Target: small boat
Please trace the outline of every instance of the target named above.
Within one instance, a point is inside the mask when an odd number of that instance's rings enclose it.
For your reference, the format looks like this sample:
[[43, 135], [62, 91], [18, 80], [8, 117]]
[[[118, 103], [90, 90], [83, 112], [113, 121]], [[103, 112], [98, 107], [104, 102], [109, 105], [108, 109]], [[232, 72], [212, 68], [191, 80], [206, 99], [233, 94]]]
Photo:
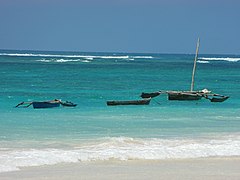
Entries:
[[50, 108], [59, 107], [60, 105], [60, 101], [56, 101], [55, 100], [51, 101], [36, 101], [32, 102], [33, 108], [36, 108], [34, 109], [39, 108]]
[[76, 107], [78, 105], [69, 101], [63, 102], [62, 101], [60, 102], [62, 106], [72, 107]]
[[162, 93], [158, 91], [159, 92], [146, 93], [142, 92], [141, 97], [144, 98], [152, 98], [160, 95]]
[[168, 100], [200, 100], [203, 96], [202, 94], [197, 92], [179, 91], [170, 91], [166, 93], [168, 94]]
[[[209, 94], [212, 92], [206, 89], [201, 90], [197, 90], [199, 91], [194, 90], [194, 80], [196, 68], [198, 57], [199, 48], [200, 44], [200, 39], [198, 38], [197, 44], [195, 57], [192, 72], [192, 77], [190, 90], [176, 91], [160, 91], [149, 93], [142, 93], [141, 96], [143, 98], [152, 98], [157, 96], [161, 94], [167, 94], [168, 96], [168, 100], [190, 101], [200, 100], [203, 97], [210, 100], [212, 102], [222, 102], [228, 99], [230, 97], [217, 94]], [[212, 98], [209, 98], [210, 97]]]
[[22, 107], [26, 108], [32, 105], [34, 109], [41, 108], [50, 108], [59, 107], [61, 103], [62, 106], [73, 107], [77, 106], [78, 105], [68, 101], [64, 102], [60, 100], [56, 99], [55, 100], [47, 101], [40, 101], [26, 102], [22, 102], [15, 106], [16, 107]]
[[122, 101], [107, 101], [107, 105], [109, 106], [122, 105], [149, 105], [149, 104], [151, 100], [151, 98], [143, 98], [145, 99], [137, 100], [128, 100], [124, 101], [126, 100]]

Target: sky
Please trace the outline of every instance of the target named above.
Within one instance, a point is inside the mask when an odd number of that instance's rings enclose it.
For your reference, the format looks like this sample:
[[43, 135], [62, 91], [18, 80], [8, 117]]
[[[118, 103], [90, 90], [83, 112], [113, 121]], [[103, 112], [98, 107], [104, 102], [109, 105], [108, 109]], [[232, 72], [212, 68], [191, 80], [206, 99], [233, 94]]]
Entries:
[[199, 54], [240, 54], [240, 0], [0, 0], [0, 49], [27, 50], [70, 51], [91, 52], [125, 52], [148, 53], [195, 53], [197, 38], [200, 37], [201, 42]]

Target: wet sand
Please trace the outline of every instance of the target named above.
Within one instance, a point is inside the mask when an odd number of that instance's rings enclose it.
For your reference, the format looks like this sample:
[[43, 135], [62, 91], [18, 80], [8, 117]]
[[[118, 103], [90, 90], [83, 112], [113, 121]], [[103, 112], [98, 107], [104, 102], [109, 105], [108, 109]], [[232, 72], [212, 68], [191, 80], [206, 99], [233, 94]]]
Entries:
[[77, 179], [98, 180], [114, 180], [112, 179], [120, 180], [127, 179], [134, 180], [144, 179], [169, 180], [200, 180], [204, 179], [211, 180], [224, 180], [228, 179], [235, 180], [240, 180], [240, 158], [236, 157], [230, 158], [208, 158], [194, 159], [172, 160], [142, 161], [138, 160], [124, 161], [119, 161], [115, 160], [109, 161], [85, 162], [62, 164], [47, 166], [29, 167], [23, 168], [19, 171], [0, 173], [0, 180], [30, 179], [39, 180], [47, 179], [54, 180], [73, 180]]

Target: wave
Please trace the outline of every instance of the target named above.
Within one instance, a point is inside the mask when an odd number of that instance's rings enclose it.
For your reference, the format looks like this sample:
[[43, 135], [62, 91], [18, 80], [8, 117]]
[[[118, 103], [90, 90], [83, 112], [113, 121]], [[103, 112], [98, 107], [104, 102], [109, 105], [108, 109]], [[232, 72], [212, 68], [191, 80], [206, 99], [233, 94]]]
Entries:
[[122, 55], [118, 55], [106, 56], [108, 55], [101, 56], [83, 55], [69, 55], [51, 54], [41, 54], [23, 53], [0, 53], [0, 56], [7, 56], [24, 57], [45, 57], [62, 58], [84, 58], [89, 60], [98, 59], [131, 59], [129, 60], [141, 58], [146, 59], [150, 59], [154, 57], [150, 56], [136, 56]]
[[200, 59], [198, 60], [211, 61], [223, 61], [236, 62], [240, 61], [240, 58], [225, 57], [217, 58], [218, 57], [209, 58], [205, 57], [201, 57], [197, 59]]
[[0, 172], [12, 171], [19, 170], [20, 167], [32, 166], [49, 165], [60, 163], [74, 163], [82, 161], [92, 161], [103, 160], [105, 161], [114, 159], [119, 160], [149, 160], [172, 159], [178, 159], [191, 158], [231, 156], [240, 156], [240, 136], [236, 136], [216, 139], [181, 139], [183, 140], [175, 139], [160, 139], [156, 138], [146, 139], [138, 139], [125, 137], [109, 138], [102, 139], [91, 143], [86, 144], [76, 145], [70, 149], [56, 149], [52, 148], [38, 149], [18, 149], [0, 150]]
[[132, 56], [132, 58], [136, 58], [136, 59], [140, 58], [147, 59], [152, 59], [154, 57], [150, 56]]
[[24, 53], [0, 53], [1, 56], [14, 56], [19, 57], [17, 56], [22, 57], [61, 57], [72, 58], [76, 58], [74, 57], [79, 58], [84, 57], [86, 56], [78, 55], [64, 55], [48, 54], [40, 54]]
[[196, 62], [201, 63], [205, 64], [210, 62], [209, 61], [205, 61], [199, 60]]
[[40, 59], [42, 60], [37, 60], [35, 61], [44, 62], [54, 62], [59, 63], [74, 62], [81, 62], [88, 63], [92, 61], [85, 59], [86, 60], [82, 59]]
[[130, 57], [128, 56], [99, 56], [83, 55], [65, 55], [49, 54], [33, 54], [29, 53], [31, 54], [26, 53], [20, 54], [22, 53], [0, 53], [1, 56], [11, 56], [28, 57], [55, 57], [72, 58], [96, 58], [113, 59], [125, 59]]

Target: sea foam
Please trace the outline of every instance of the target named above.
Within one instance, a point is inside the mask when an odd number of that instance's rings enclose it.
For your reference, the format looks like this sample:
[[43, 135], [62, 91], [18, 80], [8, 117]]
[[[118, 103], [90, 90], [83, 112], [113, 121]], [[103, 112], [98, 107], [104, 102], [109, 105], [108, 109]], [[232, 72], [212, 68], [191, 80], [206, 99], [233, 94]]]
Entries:
[[13, 171], [18, 170], [22, 167], [46, 165], [51, 165], [59, 163], [74, 163], [82, 161], [92, 161], [103, 160], [105, 161], [114, 159], [119, 160], [149, 160], [172, 159], [194, 158], [207, 157], [239, 156], [240, 156], [240, 136], [235, 136], [233, 137], [228, 137], [216, 139], [162, 139], [154, 138], [143, 139], [123, 137], [109, 138], [101, 139], [97, 141], [89, 143], [75, 145], [71, 148], [67, 149], [52, 148], [34, 149], [24, 149], [0, 150], [0, 172]]
[[53, 62], [60, 63], [75, 62], [81, 62], [88, 63], [92, 61], [85, 59], [40, 59], [42, 60], [37, 60], [35, 61], [44, 62]]
[[122, 59], [129, 58], [129, 56], [100, 56], [84, 55], [69, 55], [53, 54], [40, 54], [24, 53], [0, 53], [0, 55], [5, 56], [11, 56], [28, 57], [55, 57], [72, 58], [96, 58], [113, 59]]
[[240, 61], [240, 58], [225, 57], [219, 57], [221, 58], [217, 57], [210, 57], [212, 58], [206, 57], [200, 57], [197, 59], [207, 61], [223, 61], [236, 62]]
[[91, 55], [71, 55], [53, 54], [42, 54], [24, 53], [0, 53], [0, 56], [7, 56], [24, 57], [44, 57], [61, 58], [84, 58], [88, 60], [99, 59], [129, 59], [131, 60], [136, 58], [137, 59], [141, 58], [144, 59], [150, 59], [154, 57], [150, 56], [138, 56], [120, 55], [102, 55], [104, 56], [99, 55], [95, 56]]
[[205, 61], [199, 60], [196, 62], [200, 63], [205, 64], [209, 63], [209, 61]]

